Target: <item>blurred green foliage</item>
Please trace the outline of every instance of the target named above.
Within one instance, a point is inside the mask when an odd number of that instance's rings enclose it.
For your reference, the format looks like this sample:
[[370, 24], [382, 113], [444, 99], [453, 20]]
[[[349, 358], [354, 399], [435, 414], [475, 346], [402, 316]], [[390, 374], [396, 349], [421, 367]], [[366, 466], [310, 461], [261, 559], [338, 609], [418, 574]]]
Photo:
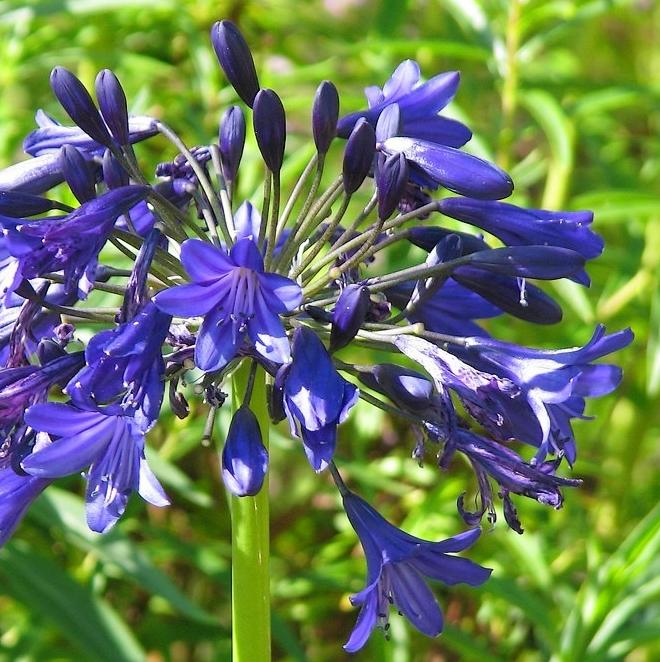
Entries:
[[[576, 424], [580, 452], [575, 471], [585, 482], [557, 513], [523, 499], [516, 500], [526, 533], [519, 537], [500, 523], [483, 537], [470, 556], [496, 570], [482, 590], [437, 589], [448, 621], [442, 637], [428, 641], [394, 616], [389, 643], [377, 633], [357, 659], [402, 662], [417, 660], [639, 661], [660, 659], [658, 460], [660, 372], [660, 130], [658, 37], [660, 10], [652, 0], [313, 0], [235, 0], [5, 0], [0, 2], [0, 166], [22, 158], [20, 144], [39, 106], [64, 119], [48, 88], [48, 73], [56, 63], [70, 67], [89, 85], [99, 68], [112, 67], [125, 86], [132, 111], [162, 116], [191, 144], [204, 143], [216, 132], [219, 113], [236, 96], [223, 80], [207, 39], [211, 23], [224, 16], [239, 22], [254, 51], [262, 83], [282, 93], [292, 134], [284, 185], [291, 183], [311, 152], [307, 143], [310, 103], [317, 83], [327, 77], [338, 85], [344, 111], [363, 106], [361, 87], [384, 82], [401, 59], [416, 58], [427, 76], [449, 69], [461, 70], [463, 83], [451, 112], [474, 128], [470, 149], [509, 168], [517, 185], [515, 201], [537, 207], [596, 210], [596, 228], [606, 238], [606, 253], [589, 268], [594, 285], [586, 292], [565, 281], [553, 290], [566, 310], [563, 324], [542, 329], [511, 320], [497, 320], [490, 327], [498, 336], [529, 344], [567, 346], [584, 343], [597, 320], [614, 330], [632, 325], [637, 341], [619, 356], [626, 378], [616, 394], [589, 405], [596, 421]], [[175, 502], [164, 512], [133, 500], [120, 526], [105, 538], [90, 534], [85, 527], [78, 478], [62, 481], [42, 497], [0, 556], [0, 660], [229, 660], [229, 521], [226, 500], [219, 484], [216, 450], [200, 445], [204, 416], [192, 397], [193, 416], [182, 422], [169, 415], [151, 435], [155, 468]], [[273, 431], [271, 466], [274, 639], [277, 660], [337, 660], [356, 615], [347, 596], [361, 587], [366, 565], [328, 478], [312, 474], [296, 442], [282, 429]], [[343, 427], [338, 453], [352, 486], [404, 529], [431, 539], [452, 535], [462, 527], [455, 509], [456, 496], [472, 487], [470, 471], [457, 465], [442, 475], [430, 465], [421, 469], [409, 458], [413, 442], [405, 425], [361, 404]], [[253, 153], [247, 157], [240, 191], [257, 199], [260, 169]], [[138, 148], [140, 156], [149, 165], [172, 157], [171, 147], [158, 139]]]

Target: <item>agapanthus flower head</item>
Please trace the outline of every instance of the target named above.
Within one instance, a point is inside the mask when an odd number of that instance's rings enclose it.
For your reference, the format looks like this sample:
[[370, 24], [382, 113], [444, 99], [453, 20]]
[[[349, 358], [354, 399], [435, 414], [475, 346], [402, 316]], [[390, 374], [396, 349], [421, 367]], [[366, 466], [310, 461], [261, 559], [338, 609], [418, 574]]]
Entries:
[[[169, 502], [145, 460], [145, 437], [157, 424], [166, 390], [173, 413], [181, 419], [208, 407], [204, 441], [213, 437], [216, 412], [231, 394], [234, 409], [222, 452], [222, 477], [229, 494], [249, 500], [264, 488], [269, 463], [263, 397], [274, 423], [287, 418], [292, 435], [300, 439], [312, 469], [332, 475], [367, 558], [367, 584], [352, 600], [362, 608], [345, 650], [360, 650], [376, 626], [386, 627], [391, 603], [420, 631], [433, 637], [442, 630], [442, 613], [425, 580], [481, 585], [491, 571], [453, 554], [475, 543], [479, 528], [434, 544], [401, 532], [345, 486], [334, 460], [351, 454], [352, 447], [338, 432], [359, 399], [404, 420], [415, 441], [412, 457], [420, 463], [432, 454], [442, 469], [459, 453], [472, 465], [477, 484], [474, 508], [461, 495], [457, 509], [469, 527], [495, 517], [495, 497], [500, 497], [508, 526], [522, 533], [513, 498], [518, 494], [559, 509], [564, 489], [580, 482], [559, 472], [577, 458], [571, 420], [585, 417], [586, 398], [610, 393], [622, 378], [619, 367], [593, 362], [631, 343], [630, 329], [607, 336], [600, 325], [586, 346], [562, 350], [533, 349], [495, 340], [483, 320], [508, 314], [533, 323], [554, 324], [562, 319], [561, 307], [534, 282], [568, 278], [587, 286], [586, 262], [601, 253], [603, 242], [592, 230], [592, 213], [529, 209], [499, 201], [513, 193], [513, 180], [497, 166], [460, 149], [472, 136], [467, 126], [439, 114], [456, 94], [460, 74], [448, 71], [423, 81], [418, 64], [404, 60], [383, 87], [367, 87], [368, 108], [339, 118], [339, 92], [330, 80], [320, 83], [311, 105], [312, 155], [287, 197], [288, 175], [298, 162], [285, 163], [287, 128], [284, 106], [276, 91], [261, 88], [249, 46], [234, 23], [222, 20], [212, 27], [212, 43], [221, 66], [241, 99], [254, 110], [250, 127], [238, 105], [225, 110], [216, 139], [190, 147], [163, 121], [128, 115], [126, 97], [115, 74], [104, 69], [95, 81], [99, 109], [76, 75], [58, 66], [52, 73], [52, 89], [77, 126], [63, 126], [41, 110], [23, 148], [33, 158], [0, 171], [0, 544], [6, 540], [33, 499], [55, 478], [85, 470], [88, 524], [94, 531], [107, 532], [121, 516], [133, 491], [159, 507]], [[237, 197], [243, 153], [251, 129], [265, 165], [260, 208]], [[151, 173], [159, 180], [151, 184], [132, 145], [158, 133], [177, 149]], [[64, 180], [81, 205], [74, 209], [46, 195]], [[85, 307], [82, 302], [93, 287], [117, 300], [103, 308]], [[340, 172], [330, 173], [334, 160], [325, 157], [337, 137], [346, 139]], [[77, 331], [78, 321], [94, 321], [94, 334], [77, 353], [68, 343], [87, 338]], [[114, 248], [134, 262], [130, 271], [111, 262]], [[472, 225], [487, 235], [456, 230], [447, 217]], [[538, 448], [533, 460], [517, 453], [518, 441]], [[69, 402], [47, 402], [53, 387], [61, 387]], [[376, 364], [356, 363], [373, 347]], [[458, 195], [433, 199], [441, 187]], [[505, 245], [493, 247], [489, 234]]]
[[360, 540], [366, 556], [368, 569], [365, 589], [350, 598], [353, 604], [362, 607], [357, 622], [344, 648], [349, 652], [355, 652], [362, 648], [376, 626], [386, 628], [390, 604], [394, 605], [416, 629], [428, 636], [437, 636], [443, 630], [443, 615], [435, 598], [424, 578], [440, 581], [448, 585], [463, 583], [478, 587], [487, 580], [492, 571], [469, 560], [450, 554], [464, 550], [473, 545], [480, 535], [480, 529], [473, 529], [439, 542], [430, 542], [405, 533], [388, 522], [365, 501], [353, 493], [347, 492], [341, 496], [347, 515]]

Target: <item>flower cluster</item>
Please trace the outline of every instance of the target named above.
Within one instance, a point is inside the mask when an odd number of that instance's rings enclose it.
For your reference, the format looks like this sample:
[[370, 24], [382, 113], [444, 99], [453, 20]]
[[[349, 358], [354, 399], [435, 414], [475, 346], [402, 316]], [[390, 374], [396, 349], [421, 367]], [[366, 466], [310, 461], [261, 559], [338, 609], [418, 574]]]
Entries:
[[[567, 278], [587, 287], [586, 263], [604, 249], [589, 212], [526, 209], [500, 200], [511, 195], [514, 183], [505, 171], [461, 149], [472, 138], [468, 127], [440, 113], [458, 91], [459, 74], [451, 71], [423, 81], [416, 62], [403, 61], [382, 88], [366, 88], [368, 108], [340, 117], [338, 91], [330, 81], [321, 82], [313, 102], [311, 125], [316, 153], [285, 201], [280, 183], [287, 136], [285, 108], [275, 91], [261, 88], [248, 46], [234, 24], [222, 20], [212, 29], [212, 43], [221, 67], [248, 111], [266, 171], [261, 210], [239, 197], [240, 167], [247, 131], [245, 107], [234, 105], [223, 114], [217, 142], [189, 148], [162, 120], [129, 116], [123, 89], [112, 71], [101, 71], [96, 81], [96, 102], [74, 74], [58, 66], [51, 75], [52, 90], [75, 125], [65, 127], [41, 111], [24, 147], [31, 158], [0, 171], [0, 428], [0, 543], [8, 539], [32, 501], [56, 478], [85, 470], [88, 525], [100, 533], [116, 524], [134, 490], [157, 507], [169, 502], [145, 458], [145, 438], [159, 417], [166, 390], [172, 411], [184, 418], [189, 410], [179, 386], [190, 370], [201, 371], [204, 399], [212, 414], [223, 404], [222, 388], [241, 362], [249, 365], [249, 377], [222, 448], [222, 480], [234, 496], [254, 495], [262, 488], [270, 460], [252, 400], [254, 380], [265, 379], [272, 422], [287, 420], [315, 472], [331, 475], [368, 560], [367, 586], [351, 600], [362, 608], [345, 650], [361, 649], [376, 626], [386, 628], [391, 603], [421, 632], [433, 636], [442, 630], [443, 616], [425, 579], [480, 586], [491, 571], [456, 555], [477, 541], [483, 516], [495, 522], [494, 493], [502, 500], [506, 523], [523, 533], [511, 496], [518, 494], [559, 509], [563, 501], [561, 489], [581, 482], [558, 474], [578, 458], [571, 420], [585, 417], [586, 398], [610, 393], [622, 378], [619, 367], [594, 362], [630, 344], [630, 329], [607, 335], [600, 325], [585, 347], [556, 350], [523, 347], [493, 339], [480, 321], [506, 314], [540, 325], [559, 322], [562, 308], [534, 282]], [[467, 510], [462, 496], [457, 508], [469, 529], [441, 542], [427, 542], [397, 529], [345, 485], [334, 459], [351, 453], [337, 433], [359, 398], [406, 420], [417, 431], [413, 458], [434, 457], [442, 469], [461, 453], [473, 468], [478, 488], [475, 511]], [[177, 149], [171, 162], [158, 165], [155, 184], [140, 169], [134, 145], [160, 134]], [[401, 243], [422, 248], [426, 259], [385, 274], [376, 274], [383, 252]], [[345, 358], [372, 347], [390, 353], [392, 363], [354, 364], [338, 358], [348, 346]], [[116, 308], [98, 309], [80, 305], [95, 288], [118, 296]], [[104, 264], [109, 243], [135, 259], [131, 271]], [[106, 325], [80, 350], [75, 328], [91, 319]], [[66, 183], [79, 203], [74, 209], [46, 193]], [[328, 173], [331, 149], [343, 151], [341, 173]], [[452, 218], [487, 234], [456, 231]]]

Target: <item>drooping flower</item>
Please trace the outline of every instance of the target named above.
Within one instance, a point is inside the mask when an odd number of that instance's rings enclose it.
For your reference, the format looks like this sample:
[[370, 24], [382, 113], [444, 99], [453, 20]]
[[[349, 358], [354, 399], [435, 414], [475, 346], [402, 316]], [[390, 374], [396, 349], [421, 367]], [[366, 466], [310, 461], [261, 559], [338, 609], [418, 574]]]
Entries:
[[608, 364], [592, 364], [595, 360], [626, 347], [633, 341], [633, 333], [629, 328], [606, 336], [604, 326], [598, 325], [586, 346], [560, 350], [547, 350], [528, 348], [487, 338], [466, 338], [467, 351], [464, 357], [466, 361], [510, 380], [519, 387], [526, 401], [535, 414], [542, 432], [541, 440], [520, 433], [517, 438], [540, 447], [536, 459], [542, 461], [547, 453], [566, 454], [568, 461], [573, 464], [576, 456], [575, 443], [570, 427], [570, 417], [582, 417], [584, 406], [584, 398], [608, 394], [617, 387], [623, 373], [619, 367]]
[[350, 409], [357, 401], [359, 394], [358, 389], [339, 375], [329, 354], [316, 334], [306, 327], [300, 327], [295, 330], [293, 338], [293, 361], [278, 370], [275, 386], [279, 391], [292, 433], [300, 435], [309, 461], [315, 471], [322, 471], [332, 459], [336, 445], [337, 427], [347, 416]]
[[467, 549], [478, 539], [481, 530], [473, 529], [440, 542], [430, 542], [405, 533], [388, 522], [365, 501], [354, 493], [346, 492], [342, 497], [347, 515], [360, 540], [366, 556], [368, 569], [365, 589], [351, 598], [352, 603], [361, 607], [357, 622], [344, 648], [349, 652], [355, 652], [364, 646], [375, 627], [386, 627], [391, 603], [421, 632], [429, 636], [436, 636], [443, 630], [443, 615], [435, 598], [424, 578], [440, 581], [448, 585], [462, 583], [478, 587], [487, 580], [492, 571], [469, 560], [449, 554]]
[[88, 525], [94, 531], [102, 533], [110, 529], [122, 515], [132, 492], [136, 491], [147, 501], [156, 506], [166, 506], [169, 502], [160, 484], [148, 466], [144, 454], [144, 433], [134, 419], [117, 406], [92, 409], [83, 409], [70, 404], [46, 403], [33, 406], [25, 414], [26, 423], [35, 430], [47, 433], [57, 439], [27, 456], [21, 466], [29, 475], [44, 479], [52, 479], [80, 472], [88, 466], [86, 500]]
[[492, 495], [488, 479], [492, 478], [499, 486], [499, 495], [503, 500], [505, 518], [510, 527], [519, 533], [523, 532], [509, 493], [521, 495], [534, 499], [540, 503], [559, 509], [563, 503], [563, 496], [559, 488], [567, 486], [573, 487], [581, 485], [582, 480], [565, 478], [553, 475], [558, 466], [558, 461], [550, 462], [534, 465], [526, 462], [510, 448], [464, 429], [458, 428], [446, 446], [443, 455], [439, 461], [439, 465], [446, 468], [453, 453], [457, 451], [462, 453], [469, 459], [477, 476], [479, 490], [480, 508], [475, 512], [467, 512], [464, 508], [463, 494], [458, 500], [459, 510], [468, 525], [475, 525], [481, 519], [485, 512], [489, 511], [489, 519], [494, 522], [495, 518]]
[[67, 216], [33, 221], [21, 221], [0, 217], [0, 224], [4, 229], [7, 251], [18, 259], [18, 267], [10, 290], [15, 289], [23, 280], [39, 277], [51, 272], [64, 271], [65, 291], [71, 293], [77, 290], [80, 297], [85, 298], [93, 286], [99, 253], [111, 232], [118, 216], [129, 209], [148, 195], [149, 187], [132, 185], [110, 191], [84, 204]]
[[174, 287], [157, 294], [154, 301], [163, 312], [182, 317], [205, 316], [198, 335], [195, 350], [195, 363], [201, 369], [207, 371], [221, 370], [237, 354], [246, 336], [260, 355], [271, 361], [285, 364], [290, 358], [289, 340], [278, 315], [292, 311], [302, 302], [301, 288], [288, 278], [264, 270], [263, 259], [254, 240], [241, 236], [228, 252], [193, 238], [182, 245], [181, 261], [194, 283]]

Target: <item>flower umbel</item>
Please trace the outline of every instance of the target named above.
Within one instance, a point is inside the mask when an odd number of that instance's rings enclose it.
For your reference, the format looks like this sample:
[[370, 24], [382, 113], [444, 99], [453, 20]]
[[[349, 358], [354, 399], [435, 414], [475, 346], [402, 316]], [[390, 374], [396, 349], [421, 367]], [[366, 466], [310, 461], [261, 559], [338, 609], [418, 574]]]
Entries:
[[[238, 104], [225, 109], [217, 136], [191, 147], [162, 120], [132, 115], [120, 81], [109, 69], [98, 73], [95, 101], [75, 74], [57, 66], [50, 77], [54, 93], [76, 126], [64, 126], [41, 110], [23, 146], [30, 159], [0, 171], [0, 530], [0, 544], [9, 539], [31, 502], [58, 477], [85, 471], [87, 522], [93, 531], [108, 532], [122, 516], [133, 491], [157, 507], [170, 503], [146, 459], [146, 440], [159, 422], [165, 391], [174, 414], [181, 420], [207, 409], [202, 444], [213, 442], [217, 414], [231, 392], [233, 407], [221, 452], [222, 478], [231, 498], [235, 570], [262, 572], [259, 595], [240, 595], [246, 608], [233, 624], [252, 637], [253, 613], [267, 594], [267, 471], [283, 444], [269, 450], [264, 392], [273, 423], [287, 419], [314, 472], [333, 476], [368, 563], [366, 587], [351, 599], [361, 610], [345, 650], [361, 650], [376, 627], [386, 628], [392, 604], [422, 633], [435, 637], [443, 629], [443, 615], [426, 580], [480, 586], [492, 571], [454, 554], [473, 546], [480, 534], [478, 527], [436, 543], [417, 538], [393, 526], [344, 484], [337, 467], [356, 450], [340, 425], [354, 412], [371, 405], [403, 419], [414, 436], [413, 460], [421, 464], [429, 453], [444, 470], [459, 453], [472, 465], [478, 486], [473, 511], [460, 496], [456, 513], [472, 528], [485, 516], [495, 523], [495, 485], [509, 527], [523, 533], [512, 495], [524, 496], [557, 509], [563, 505], [563, 487], [578, 487], [580, 480], [562, 474], [578, 462], [571, 420], [586, 417], [587, 398], [609, 394], [621, 380], [620, 367], [595, 362], [627, 346], [634, 337], [629, 329], [607, 335], [600, 325], [586, 346], [559, 350], [535, 349], [497, 340], [485, 320], [510, 315], [535, 324], [557, 324], [562, 318], [561, 306], [543, 289], [543, 282], [566, 278], [588, 286], [587, 262], [600, 254], [604, 244], [593, 228], [593, 213], [529, 209], [503, 201], [515, 190], [508, 172], [462, 149], [472, 136], [470, 128], [441, 114], [459, 90], [459, 72], [441, 73], [425, 81], [416, 62], [404, 60], [383, 87], [367, 87], [367, 108], [340, 117], [340, 92], [330, 80], [321, 82], [310, 105], [311, 158], [290, 192], [285, 186], [298, 161], [286, 157], [301, 141], [288, 135], [286, 98], [261, 87], [249, 46], [236, 25], [224, 19], [213, 26], [211, 40], [220, 65], [241, 101], [252, 109], [251, 122]], [[138, 142], [158, 136], [169, 141], [173, 152], [151, 173], [142, 171]], [[64, 182], [78, 202], [73, 208], [49, 192]], [[255, 197], [254, 163], [260, 156], [264, 183]], [[84, 301], [92, 290], [103, 293], [105, 307], [93, 307]], [[473, 226], [486, 234], [454, 230], [447, 217]], [[257, 630], [268, 632], [268, 609], [264, 609]], [[242, 158], [245, 147], [256, 143], [259, 152]]]

